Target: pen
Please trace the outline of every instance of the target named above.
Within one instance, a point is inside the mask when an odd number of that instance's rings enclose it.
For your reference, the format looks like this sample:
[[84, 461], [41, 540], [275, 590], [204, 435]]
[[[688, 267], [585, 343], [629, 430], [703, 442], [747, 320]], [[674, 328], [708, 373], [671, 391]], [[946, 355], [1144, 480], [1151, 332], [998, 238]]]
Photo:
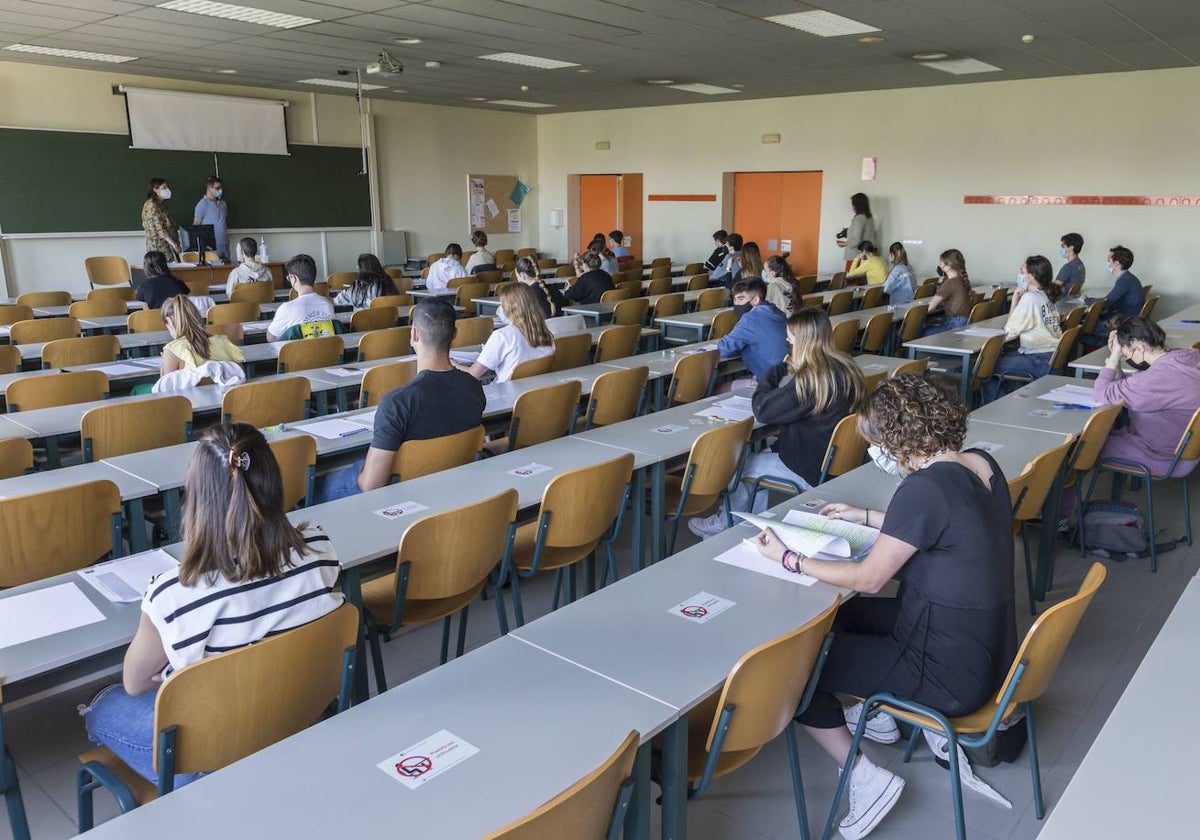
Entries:
[[1180, 319], [1180, 323], [1195, 324], [1200, 324], [1200, 320], [1196, 319]]
[[1078, 410], [1091, 410], [1091, 407], [1085, 405], [1077, 404], [1057, 403], [1053, 405], [1055, 409]]

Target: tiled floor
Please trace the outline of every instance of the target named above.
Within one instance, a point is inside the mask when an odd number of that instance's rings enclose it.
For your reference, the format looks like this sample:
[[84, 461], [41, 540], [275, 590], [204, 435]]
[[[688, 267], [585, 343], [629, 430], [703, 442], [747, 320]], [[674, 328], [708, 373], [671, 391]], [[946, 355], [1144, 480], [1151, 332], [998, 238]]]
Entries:
[[[1082, 623], [1051, 686], [1036, 709], [1043, 780], [1048, 807], [1053, 808], [1185, 586], [1200, 565], [1200, 549], [1183, 546], [1161, 557], [1158, 574], [1150, 575], [1147, 560], [1108, 564], [1109, 576]], [[20, 709], [7, 716], [9, 742], [16, 760], [34, 840], [55, 840], [75, 835], [75, 754], [88, 747], [75, 706], [86, 701], [105, 680]], [[795, 838], [798, 832], [784, 745], [776, 741], [740, 771], [715, 781], [706, 796], [689, 804], [689, 836], [695, 840]], [[954, 836], [946, 774], [922, 746], [908, 767], [901, 764], [898, 747], [866, 744], [872, 759], [900, 774], [908, 783], [897, 806], [872, 836], [884, 840]], [[1027, 751], [1014, 764], [978, 769], [978, 774], [1013, 803], [1008, 810], [968, 790], [964, 795], [969, 835], [978, 840], [1036, 838], [1041, 825], [1033, 815]], [[393, 685], [436, 665], [441, 629], [430, 625], [405, 634], [385, 646], [388, 678]], [[814, 743], [799, 734], [802, 765], [813, 831], [820, 832], [836, 782], [836, 768]], [[1053, 600], [1066, 596], [1079, 584], [1088, 563], [1072, 551], [1059, 549]], [[496, 637], [495, 614], [489, 606], [474, 609], [468, 635], [472, 647]], [[550, 589], [548, 577], [522, 586], [528, 618], [542, 615], [549, 607]], [[1179, 532], [1182, 523], [1177, 487], [1155, 488], [1162, 501], [1159, 520]], [[1032, 622], [1025, 609], [1024, 576], [1017, 560], [1018, 628], [1022, 633]], [[110, 797], [97, 793], [97, 822], [116, 814]], [[10, 837], [7, 821], [0, 817], [0, 840]], [[684, 529], [680, 549], [694, 541]]]

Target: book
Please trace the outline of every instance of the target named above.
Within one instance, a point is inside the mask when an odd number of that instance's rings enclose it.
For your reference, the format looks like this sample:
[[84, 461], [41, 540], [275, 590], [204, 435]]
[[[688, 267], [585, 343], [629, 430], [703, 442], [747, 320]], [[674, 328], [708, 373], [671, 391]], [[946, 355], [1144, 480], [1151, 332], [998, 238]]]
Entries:
[[760, 529], [770, 528], [790, 550], [815, 559], [838, 561], [862, 559], [869, 552], [879, 534], [878, 529], [841, 520], [836, 520], [817, 514], [792, 509], [781, 521], [764, 518], [754, 514], [734, 511], [733, 515], [739, 517]]

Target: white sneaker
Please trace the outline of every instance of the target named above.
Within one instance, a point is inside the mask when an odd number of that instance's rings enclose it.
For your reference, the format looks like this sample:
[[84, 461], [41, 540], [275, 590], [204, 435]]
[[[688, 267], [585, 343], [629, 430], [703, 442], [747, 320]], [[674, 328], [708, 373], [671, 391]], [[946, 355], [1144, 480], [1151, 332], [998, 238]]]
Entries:
[[872, 763], [864, 754], [852, 770], [849, 785], [849, 811], [839, 824], [839, 831], [846, 840], [857, 840], [869, 834], [895, 805], [905, 784], [904, 780], [892, 773]]
[[[893, 744], [900, 740], [900, 733], [894, 718], [887, 713], [879, 712], [872, 717], [868, 719], [864, 732], [864, 737], [881, 744]], [[856, 728], [862, 713], [863, 702], [843, 709], [847, 728], [853, 733]]]
[[720, 534], [728, 528], [727, 522], [724, 514], [720, 511], [708, 517], [695, 517], [688, 520], [688, 529], [695, 535], [704, 539]]

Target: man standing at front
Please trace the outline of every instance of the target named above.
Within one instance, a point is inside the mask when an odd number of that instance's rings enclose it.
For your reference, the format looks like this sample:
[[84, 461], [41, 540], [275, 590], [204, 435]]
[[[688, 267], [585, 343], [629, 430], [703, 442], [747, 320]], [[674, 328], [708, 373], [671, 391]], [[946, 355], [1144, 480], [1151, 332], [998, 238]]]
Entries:
[[[215, 176], [207, 176], [204, 194], [194, 209], [193, 225], [212, 225], [216, 240], [214, 248], [222, 262], [229, 262], [227, 220], [228, 210], [227, 205], [223, 200], [223, 190], [221, 180]], [[200, 255], [200, 261], [204, 262], [204, 255]]]

